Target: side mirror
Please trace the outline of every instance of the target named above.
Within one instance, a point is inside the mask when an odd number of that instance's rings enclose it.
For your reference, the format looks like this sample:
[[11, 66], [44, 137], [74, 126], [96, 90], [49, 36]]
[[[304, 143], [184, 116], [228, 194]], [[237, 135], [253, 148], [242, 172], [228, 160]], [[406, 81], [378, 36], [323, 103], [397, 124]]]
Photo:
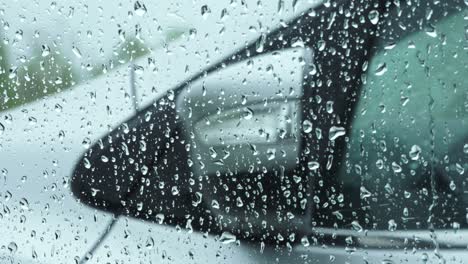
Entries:
[[300, 160], [302, 133], [310, 132], [312, 123], [302, 121], [302, 103], [303, 87], [307, 84], [312, 57], [311, 51], [304, 48], [293, 48], [253, 57], [222, 67], [218, 70], [201, 77], [178, 90], [170, 91], [164, 96], [101, 139], [86, 152], [76, 166], [72, 180], [72, 191], [84, 204], [104, 210], [152, 221], [217, 233], [228, 232], [245, 239], [277, 240], [283, 235], [309, 229], [311, 221], [311, 189]]

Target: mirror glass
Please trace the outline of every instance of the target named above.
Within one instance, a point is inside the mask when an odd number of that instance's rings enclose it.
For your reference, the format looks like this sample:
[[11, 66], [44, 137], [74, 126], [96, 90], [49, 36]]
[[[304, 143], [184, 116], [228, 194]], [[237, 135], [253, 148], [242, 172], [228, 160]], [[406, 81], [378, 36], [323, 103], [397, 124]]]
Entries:
[[[177, 98], [176, 106], [187, 142], [190, 172], [190, 176], [196, 183], [192, 188], [211, 215], [216, 217], [223, 229], [244, 230], [264, 236], [268, 230], [285, 230], [291, 226], [304, 227], [302, 223], [308, 211], [307, 179], [297, 170], [301, 148], [302, 115], [301, 102], [303, 91], [312, 57], [311, 51], [303, 48], [292, 48], [286, 50], [258, 56], [226, 67], [214, 73], [201, 78], [188, 86]], [[310, 129], [311, 124], [305, 124], [305, 130]], [[295, 223], [290, 225], [284, 222]]]

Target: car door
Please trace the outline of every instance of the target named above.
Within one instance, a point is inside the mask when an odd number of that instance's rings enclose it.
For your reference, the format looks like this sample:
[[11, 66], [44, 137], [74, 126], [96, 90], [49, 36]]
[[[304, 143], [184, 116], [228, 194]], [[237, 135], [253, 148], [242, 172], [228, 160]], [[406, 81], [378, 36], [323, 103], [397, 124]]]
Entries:
[[[395, 263], [404, 262], [452, 263], [464, 262], [466, 242], [465, 238], [466, 212], [464, 184], [466, 125], [466, 81], [463, 75], [467, 72], [466, 57], [466, 6], [460, 2], [442, 4], [425, 2], [408, 3], [387, 4], [380, 17], [374, 43], [370, 49], [372, 56], [363, 68], [362, 82], [354, 108], [350, 111], [352, 120], [350, 127], [344, 135], [343, 151], [337, 171], [329, 175], [331, 184], [327, 188], [334, 188], [343, 193], [343, 201], [352, 201], [353, 205], [348, 204], [331, 211], [323, 210], [323, 216], [330, 216], [330, 229], [318, 225], [312, 239], [329, 236], [329, 240], [318, 239], [319, 243], [333, 247], [318, 251], [330, 253], [335, 258], [352, 263], [369, 262]], [[308, 246], [298, 252], [314, 254], [319, 249]], [[347, 253], [339, 252], [336, 247], [340, 244]], [[356, 200], [348, 199], [354, 195], [358, 196]], [[352, 213], [350, 219], [343, 213]]]

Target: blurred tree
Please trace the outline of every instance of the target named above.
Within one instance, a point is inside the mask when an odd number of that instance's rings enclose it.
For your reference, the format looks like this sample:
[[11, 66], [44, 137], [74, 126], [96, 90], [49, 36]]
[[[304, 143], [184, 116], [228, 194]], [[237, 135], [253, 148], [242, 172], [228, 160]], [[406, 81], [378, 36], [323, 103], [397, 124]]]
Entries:
[[[8, 59], [8, 48], [5, 41], [0, 42], [0, 111], [21, 105], [54, 93], [62, 91], [69, 88], [82, 81], [95, 78], [105, 73], [110, 70], [116, 65], [124, 64], [150, 53], [150, 49], [139, 38], [132, 38], [125, 41], [114, 51], [112, 57], [106, 61], [90, 65], [76, 67], [64, 56], [60, 50], [51, 50], [46, 46], [36, 48], [30, 58], [24, 58], [23, 65], [19, 66], [13, 65]], [[176, 28], [169, 31], [165, 34], [164, 46], [180, 37], [186, 31], [181, 28]], [[83, 67], [89, 73], [81, 75]], [[0, 36], [4, 35], [0, 31]]]
[[31, 58], [20, 67], [9, 66], [6, 78], [2, 78], [1, 81], [5, 88], [4, 104], [1, 105], [1, 110], [27, 103], [43, 96], [64, 90], [74, 84], [71, 64], [66, 63], [60, 53], [50, 53], [47, 55], [37, 50]]

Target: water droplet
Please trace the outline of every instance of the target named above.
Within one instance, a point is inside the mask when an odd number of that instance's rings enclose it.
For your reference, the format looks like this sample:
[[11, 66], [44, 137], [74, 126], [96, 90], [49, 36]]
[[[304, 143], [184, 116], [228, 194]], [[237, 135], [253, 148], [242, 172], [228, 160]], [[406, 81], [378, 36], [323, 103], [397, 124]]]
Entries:
[[134, 9], [135, 13], [139, 16], [143, 16], [147, 12], [147, 8], [146, 8], [145, 4], [140, 1], [136, 1], [134, 5]]
[[105, 163], [106, 163], [110, 160], [109, 159], [107, 156], [103, 155], [101, 157], [101, 161]]
[[303, 123], [303, 130], [305, 133], [309, 133], [311, 132], [313, 127], [312, 122], [311, 122], [308, 120], [304, 120]]
[[326, 44], [325, 40], [319, 40], [317, 41], [318, 49], [319, 51], [323, 51], [325, 49], [326, 45]]
[[335, 157], [331, 154], [329, 155], [328, 155], [326, 167], [327, 170], [330, 170], [333, 164], [333, 157]]
[[65, 136], [65, 132], [62, 130], [60, 130], [58, 136], [60, 141], [64, 141], [63, 140]]
[[450, 180], [449, 187], [452, 191], [454, 191], [456, 190], [456, 186], [453, 180], [451, 182]]
[[149, 170], [148, 166], [144, 165], [142, 165], [140, 170], [143, 175], [147, 175]]
[[242, 95], [241, 98], [241, 104], [244, 105], [247, 103], [247, 96], [246, 95]]
[[243, 118], [247, 120], [248, 120], [252, 118], [254, 114], [253, 110], [247, 107], [245, 109], [244, 107]]
[[262, 53], [264, 49], [264, 47], [266, 40], [266, 35], [264, 34], [262, 34], [256, 43], [256, 50], [258, 53]]
[[154, 246], [154, 239], [151, 237], [150, 237], [146, 240], [145, 247], [148, 249], [152, 249]]
[[392, 194], [394, 193], [394, 189], [392, 187], [388, 182], [384, 187], [384, 189], [388, 194]]
[[223, 8], [221, 12], [220, 19], [222, 20], [227, 19], [225, 18], [229, 16], [229, 14], [226, 8]]
[[279, 130], [279, 134], [278, 134], [281, 139], [284, 139], [286, 136], [287, 132], [288, 131], [282, 128], [280, 129]]
[[284, 8], [284, 0], [278, 0], [278, 4], [277, 9], [278, 14], [281, 14], [283, 12]]
[[83, 158], [83, 163], [85, 168], [89, 169], [91, 168], [91, 164], [88, 158], [84, 157], [86, 158]]
[[91, 188], [91, 194], [94, 198], [100, 191], [100, 190], [95, 188]]
[[315, 132], [317, 139], [322, 139], [322, 130], [320, 128], [316, 128], [315, 131]]
[[427, 262], [429, 258], [428, 254], [424, 252], [421, 256], [421, 259], [423, 263], [427, 263]]
[[0, 124], [0, 135], [2, 135], [3, 134], [5, 130], [5, 126], [1, 123]]
[[77, 58], [82, 58], [82, 56], [81, 51], [77, 48], [79, 47], [73, 46], [72, 49], [72, 51]]
[[[468, 144], [464, 144], [463, 151], [465, 154], [468, 154]], [[0, 135], [1, 133], [1, 122], [0, 124]]]
[[334, 140], [341, 136], [345, 135], [346, 134], [345, 129], [346, 128], [342, 127], [332, 126], [329, 131], [329, 140], [333, 141]]
[[191, 159], [187, 159], [187, 163], [188, 167], [192, 167], [194, 163]]
[[63, 108], [60, 104], [55, 104], [54, 108], [56, 112], [62, 112]]
[[319, 204], [320, 202], [320, 198], [316, 195], [314, 195], [313, 199], [314, 203]]
[[377, 67], [376, 72], [375, 70], [375, 75], [377, 76], [381, 76], [385, 74], [387, 70], [387, 66], [386, 63], [380, 63]]
[[302, 38], [298, 37], [299, 38], [294, 38], [292, 41], [291, 47], [295, 48], [296, 47], [302, 47], [302, 49], [305, 45], [304, 40], [303, 42]]
[[9, 69], [9, 73], [8, 77], [9, 79], [13, 79], [16, 78], [17, 74], [17, 67], [12, 67], [14, 68]]
[[402, 105], [402, 106], [406, 106], [410, 100], [410, 98], [406, 96], [401, 96], [400, 101]]
[[120, 29], [118, 29], [118, 33], [119, 37], [122, 42], [125, 42], [126, 34], [126, 32], [124, 30]]
[[219, 202], [216, 200], [212, 200], [211, 206], [213, 207], [211, 208], [218, 209], [220, 208]]
[[426, 28], [425, 31], [427, 35], [433, 38], [437, 37], [437, 33], [436, 29], [433, 25], [429, 24]]
[[179, 190], [177, 186], [173, 186], [171, 190], [172, 195], [178, 195], [179, 194]]
[[388, 222], [388, 230], [393, 232], [394, 231], [397, 229], [397, 222], [396, 224], [395, 220], [391, 219]]
[[378, 159], [376, 162], [376, 167], [379, 169], [383, 169], [384, 165], [384, 163], [382, 159]]
[[405, 207], [403, 210], [403, 215], [404, 217], [408, 217], [409, 216], [409, 212], [408, 208]]
[[308, 236], [305, 236], [301, 238], [301, 244], [305, 247], [311, 246], [310, 245], [310, 243], [308, 238], [306, 237]]
[[372, 195], [370, 191], [369, 191], [363, 186], [361, 186], [360, 189], [360, 198], [363, 199], [370, 197]]
[[42, 57], [45, 57], [49, 55], [50, 53], [50, 47], [48, 45], [44, 44], [42, 46], [42, 54], [41, 52]]
[[370, 22], [375, 25], [378, 23], [379, 19], [379, 12], [377, 10], [373, 10], [369, 12], [368, 17]]
[[409, 155], [409, 157], [413, 160], [418, 160], [420, 157], [421, 152], [421, 148], [417, 145], [413, 145], [410, 150]]
[[28, 210], [29, 208], [29, 203], [27, 199], [25, 198], [21, 198], [19, 202], [22, 209], [24, 210]]
[[224, 166], [225, 164], [223, 160], [222, 159], [218, 159], [220, 160], [217, 160], [213, 162], [215, 165]]
[[339, 203], [343, 203], [344, 201], [344, 195], [343, 194], [339, 194], [337, 198], [337, 200]]
[[315, 161], [310, 161], [312, 162], [308, 162], [308, 168], [311, 170], [317, 170], [320, 166], [319, 162]]
[[160, 213], [158, 214], [157, 214], [155, 218], [156, 222], [156, 223], [161, 224], [163, 224], [165, 218], [164, 214]]
[[222, 233], [219, 239], [220, 242], [224, 244], [228, 244], [236, 242], [236, 236], [226, 231]]
[[201, 8], [201, 14], [204, 19], [207, 19], [209, 15], [211, 12], [210, 7], [209, 9], [208, 5], [203, 5]]
[[236, 206], [239, 207], [243, 207], [244, 204], [241, 198], [242, 197], [237, 197], [236, 202]]
[[143, 202], [138, 202], [137, 205], [137, 209], [138, 211], [142, 211], [143, 209]]
[[273, 149], [271, 148], [267, 150], [267, 156], [268, 160], [272, 160], [275, 159], [276, 155], [276, 149]]
[[395, 173], [398, 173], [402, 171], [402, 170], [401, 166], [397, 163], [396, 162], [392, 162], [392, 168]]
[[361, 232], [363, 231], [363, 227], [360, 225], [358, 221], [353, 221], [352, 220], [351, 225], [354, 231]]
[[23, 39], [23, 31], [20, 29], [16, 31], [15, 35], [16, 39], [21, 40]]
[[217, 153], [215, 149], [212, 147], [211, 148], [210, 146], [209, 151], [211, 158], [216, 158], [217, 157]]
[[407, 191], [404, 191], [404, 197], [408, 199], [411, 197], [411, 193]]
[[88, 137], [87, 137], [83, 139], [82, 144], [85, 149], [88, 149], [90, 147], [91, 143], [91, 139]]
[[10, 242], [7, 247], [10, 253], [12, 254], [16, 253], [16, 252], [18, 249], [18, 247], [16, 243], [14, 242]]
[[37, 119], [34, 117], [29, 117], [28, 120], [30, 125], [33, 125], [37, 123]]
[[[143, 66], [134, 64], [133, 70], [135, 71], [135, 74], [140, 75], [142, 75], [144, 72], [144, 68]], [[169, 100], [173, 101], [174, 95], [173, 91], [168, 91], [167, 95]]]
[[339, 220], [342, 220], [344, 218], [343, 214], [338, 211], [335, 211], [331, 213]]
[[460, 175], [464, 174], [464, 168], [461, 164], [457, 163], [455, 165], [456, 170]]
[[293, 11], [295, 12], [297, 9], [297, 5], [298, 7], [299, 0], [293, 0], [292, 3]]
[[61, 231], [60, 230], [56, 230], [54, 234], [55, 234], [55, 239], [59, 239], [61, 236]]
[[4, 193], [4, 198], [5, 202], [8, 202], [12, 197], [12, 193], [10, 191], [6, 191], [5, 195]]
[[333, 106], [334, 102], [332, 101], [327, 101], [326, 105], [326, 109], [327, 113], [331, 114], [332, 112], [333, 114]]

